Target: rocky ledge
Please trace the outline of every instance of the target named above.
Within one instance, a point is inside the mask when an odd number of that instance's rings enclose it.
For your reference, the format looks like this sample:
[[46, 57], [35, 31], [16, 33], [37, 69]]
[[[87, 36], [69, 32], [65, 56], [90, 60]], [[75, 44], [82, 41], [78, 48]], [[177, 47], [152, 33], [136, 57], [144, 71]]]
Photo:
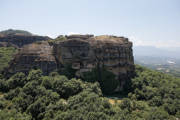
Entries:
[[3, 43], [5, 43], [0, 45], [2, 46], [2, 45], [6, 44], [10, 44], [20, 48], [21, 47], [23, 47], [25, 45], [40, 41], [45, 41], [50, 39], [49, 37], [45, 36], [39, 36], [33, 35], [29, 36], [25, 35], [0, 35], [0, 42]]

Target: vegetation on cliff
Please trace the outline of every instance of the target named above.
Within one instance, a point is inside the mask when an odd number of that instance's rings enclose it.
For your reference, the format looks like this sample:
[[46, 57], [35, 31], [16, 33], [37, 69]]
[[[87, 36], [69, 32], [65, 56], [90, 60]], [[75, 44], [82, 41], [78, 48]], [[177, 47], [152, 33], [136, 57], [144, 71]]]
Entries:
[[56, 38], [54, 39], [49, 39], [48, 41], [50, 45], [54, 44], [56, 42], [67, 40], [67, 38], [65, 36], [61, 35]]
[[174, 120], [172, 119], [180, 118], [180, 88], [180, 79], [164, 74], [157, 72], [138, 66], [136, 66], [136, 77], [132, 79], [131, 92], [118, 103], [115, 99], [115, 104], [109, 103], [109, 99], [106, 97], [104, 97], [101, 91], [101, 87], [98, 82], [86, 82], [76, 78], [69, 79], [65, 76], [59, 75], [58, 73], [54, 72], [47, 76], [43, 76], [40, 70], [31, 70], [27, 76], [23, 73], [17, 73], [8, 79], [1, 77], [0, 82], [0, 119], [2, 120], [6, 119], [21, 120], [29, 120], [33, 119], [38, 120], [50, 120], [48, 119], [57, 120], [78, 120], [76, 119], [87, 120], [131, 120], [145, 119], [148, 120], [157, 119], [161, 120], [168, 119]]
[[8, 64], [13, 58], [13, 57], [15, 54], [17, 50], [13, 47], [0, 47], [0, 71], [1, 73], [3, 69], [8, 66]]
[[114, 93], [115, 90], [118, 86], [120, 84], [118, 80], [114, 78], [117, 77], [111, 72], [107, 71], [105, 67], [99, 68], [99, 71], [97, 67], [95, 68], [90, 72], [85, 72], [82, 79], [85, 81], [93, 83], [95, 82], [99, 82], [103, 93], [106, 94], [110, 94]]

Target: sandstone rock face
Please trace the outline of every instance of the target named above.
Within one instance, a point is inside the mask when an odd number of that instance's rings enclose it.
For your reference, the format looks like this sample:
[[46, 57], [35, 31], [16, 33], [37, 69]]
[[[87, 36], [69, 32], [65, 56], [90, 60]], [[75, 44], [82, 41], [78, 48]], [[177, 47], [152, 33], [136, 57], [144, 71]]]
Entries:
[[11, 43], [5, 42], [0, 42], [0, 47], [10, 47], [19, 48], [19, 47]]
[[44, 74], [47, 74], [51, 72], [56, 69], [57, 66], [55, 58], [53, 54], [53, 50], [52, 46], [50, 46], [48, 42], [42, 42], [40, 43], [34, 43], [29, 45], [25, 45], [19, 52], [11, 62], [9, 67], [6, 72], [8, 75], [13, 74], [18, 72], [22, 72], [26, 73], [30, 70], [32, 69], [36, 69], [38, 68], [42, 70]]
[[78, 76], [82, 76], [83, 72], [91, 71], [91, 70], [97, 66], [104, 66], [110, 71], [116, 75], [116, 79], [119, 79], [121, 84], [120, 84], [119, 88], [117, 88], [117, 91], [119, 91], [118, 89], [122, 89], [126, 81], [125, 80], [132, 76], [132, 74], [134, 71], [134, 62], [132, 48], [132, 43], [128, 41], [128, 39], [123, 37], [109, 36], [103, 35], [105, 36], [96, 36], [96, 37], [89, 35], [87, 35], [79, 37], [79, 35], [73, 35], [71, 36], [67, 36], [68, 40], [59, 42], [54, 45], [54, 49], [55, 55], [59, 63], [64, 64], [72, 64], [72, 68], [76, 69], [77, 70], [76, 75]]
[[105, 66], [106, 69], [116, 75], [116, 80], [119, 80], [120, 84], [116, 90], [118, 91], [122, 89], [124, 85], [131, 76], [132, 78], [134, 71], [134, 62], [132, 48], [132, 43], [128, 41], [128, 39], [123, 37], [109, 36], [105, 35], [101, 36], [85, 35], [72, 35], [64, 37], [67, 38], [61, 41], [56, 41], [50, 46], [48, 42], [43, 42], [30, 44], [23, 47], [11, 63], [7, 73], [28, 72], [29, 70], [34, 68], [38, 68], [42, 69], [43, 73], [47, 74], [57, 69], [62, 70], [64, 66], [68, 64], [72, 65], [72, 68], [76, 70], [76, 76], [83, 77], [83, 73], [86, 72], [91, 71], [93, 68]]
[[39, 41], [44, 41], [50, 39], [49, 37], [39, 36], [35, 36], [31, 35], [33, 36], [18, 35], [5, 35], [7, 36], [1, 35], [0, 38], [0, 42], [5, 42], [9, 44], [12, 44], [16, 46], [21, 47], [25, 45], [33, 43]]

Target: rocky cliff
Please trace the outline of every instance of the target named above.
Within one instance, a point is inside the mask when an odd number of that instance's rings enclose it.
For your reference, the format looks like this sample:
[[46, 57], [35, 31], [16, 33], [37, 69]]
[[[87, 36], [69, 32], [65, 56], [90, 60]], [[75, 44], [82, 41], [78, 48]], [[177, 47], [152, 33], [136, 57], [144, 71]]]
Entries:
[[16, 34], [18, 35], [0, 35], [0, 42], [3, 43], [9, 44], [13, 44], [14, 46], [21, 47], [25, 45], [33, 43], [39, 41], [44, 41], [50, 39], [49, 37], [44, 36], [40, 36], [30, 35], [32, 36], [24, 35], [20, 35]]
[[28, 36], [32, 36], [33, 34], [27, 31], [23, 30], [7, 29], [9, 30], [0, 31], [0, 36], [9, 36], [12, 35], [10, 36], [15, 35]]
[[20, 71], [25, 72], [33, 68], [40, 68], [46, 75], [54, 70], [58, 69], [62, 70], [65, 65], [70, 64], [72, 68], [76, 70], [76, 77], [83, 77], [83, 73], [90, 71], [94, 68], [99, 67], [97, 68], [105, 67], [109, 71], [116, 75], [116, 79], [120, 80], [120, 84], [117, 89], [122, 89], [125, 83], [128, 78], [132, 77], [134, 70], [134, 62], [132, 48], [132, 43], [128, 41], [128, 39], [123, 37], [109, 36], [105, 35], [101, 36], [85, 35], [71, 35], [66, 37], [60, 41], [56, 41], [50, 46], [48, 42], [34, 43], [23, 47], [11, 63], [8, 69], [8, 73], [15, 73]]
[[49, 45], [49, 43], [45, 41], [44, 41], [40, 43], [35, 43], [28, 45], [26, 45], [22, 48], [21, 49], [15, 57], [10, 63], [9, 68], [8, 67], [5, 71], [5, 73], [9, 76], [15, 73], [20, 72], [28, 73], [29, 70], [34, 69], [41, 69], [45, 75], [51, 72], [57, 68], [57, 66], [55, 58], [53, 54], [53, 47]]
[[61, 42], [56, 42], [54, 46], [55, 57], [57, 58], [58, 62], [64, 65], [67, 64], [72, 64], [72, 68], [77, 70], [76, 75], [79, 76], [83, 76], [83, 73], [91, 70], [96, 67], [100, 67], [104, 66], [109, 71], [115, 74], [117, 79], [121, 80], [120, 81], [120, 86], [116, 89], [121, 89], [124, 85], [127, 79], [128, 79], [133, 76], [134, 68], [134, 62], [132, 48], [132, 43], [128, 41], [128, 39], [123, 37], [109, 36], [103, 35], [105, 36], [97, 36], [95, 37], [91, 35], [81, 36], [75, 35], [77, 36], [73, 35], [71, 36], [67, 36], [68, 40], [60, 41]]

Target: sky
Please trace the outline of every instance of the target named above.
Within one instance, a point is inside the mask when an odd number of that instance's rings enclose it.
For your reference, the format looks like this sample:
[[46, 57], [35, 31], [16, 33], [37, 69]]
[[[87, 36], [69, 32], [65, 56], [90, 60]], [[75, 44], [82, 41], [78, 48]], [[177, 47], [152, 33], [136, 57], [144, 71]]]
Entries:
[[128, 37], [132, 41], [135, 46], [139, 46], [143, 45], [147, 46], [166, 47], [180, 47], [180, 0], [0, 0], [0, 30], [13, 29], [18, 29], [30, 31], [32, 33], [40, 35], [46, 35], [52, 37], [57, 37], [58, 35], [73, 34], [83, 34], [106, 35], [114, 35]]

